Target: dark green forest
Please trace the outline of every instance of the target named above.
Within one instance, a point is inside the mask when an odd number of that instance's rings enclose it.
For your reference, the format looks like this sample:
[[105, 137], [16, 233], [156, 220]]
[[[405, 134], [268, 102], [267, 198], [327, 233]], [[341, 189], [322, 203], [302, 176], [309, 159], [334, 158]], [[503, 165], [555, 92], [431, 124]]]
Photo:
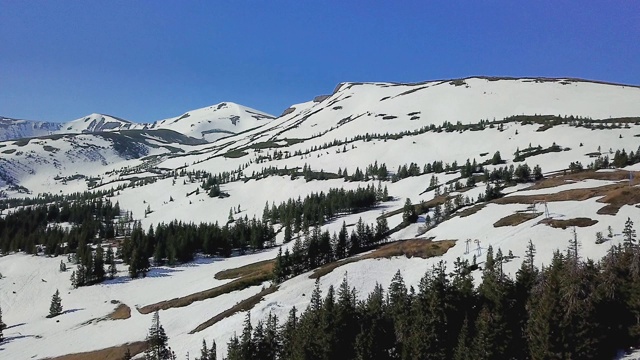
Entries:
[[[612, 359], [615, 355], [640, 344], [640, 250], [632, 237], [628, 237], [624, 245], [612, 247], [609, 253], [598, 262], [580, 259], [575, 252], [562, 253], [556, 252], [548, 265], [540, 269], [534, 265], [535, 248], [532, 242], [514, 279], [503, 272], [503, 265], [509, 258], [489, 248], [484, 263], [474, 264], [458, 259], [448, 273], [442, 261], [426, 273], [416, 288], [406, 285], [399, 271], [386, 291], [379, 285], [363, 300], [359, 300], [355, 288], [350, 287], [347, 274], [337, 290], [331, 286], [324, 295], [317, 284], [308, 307], [302, 313], [293, 308], [282, 325], [274, 315], [252, 324], [248, 315], [243, 329], [229, 341], [227, 359], [451, 359], [459, 360], [502, 359]], [[471, 270], [479, 267], [482, 273], [480, 285], [474, 286]]]

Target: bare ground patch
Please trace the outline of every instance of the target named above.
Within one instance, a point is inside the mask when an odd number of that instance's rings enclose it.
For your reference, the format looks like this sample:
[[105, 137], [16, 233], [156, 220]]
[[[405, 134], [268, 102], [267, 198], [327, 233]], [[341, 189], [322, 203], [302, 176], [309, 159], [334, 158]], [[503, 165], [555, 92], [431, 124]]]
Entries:
[[627, 181], [615, 184], [607, 185], [594, 188], [578, 189], [567, 190], [552, 194], [528, 195], [519, 195], [503, 197], [492, 201], [493, 203], [502, 204], [532, 204], [537, 202], [576, 201], [583, 201], [595, 197], [602, 197], [598, 202], [608, 204], [596, 212], [600, 214], [615, 215], [623, 205], [634, 205], [640, 203], [640, 187], [635, 186], [630, 187]]
[[259, 273], [272, 273], [275, 260], [271, 259], [250, 264], [240, 267], [231, 269], [227, 269], [216, 273], [214, 277], [219, 280], [233, 279], [246, 276], [253, 275]]
[[455, 214], [462, 218], [470, 216], [476, 213], [486, 207], [487, 203], [479, 203], [481, 204], [477, 204], [465, 209], [458, 212]]
[[237, 279], [223, 285], [199, 292], [191, 294], [186, 296], [163, 301], [153, 304], [147, 305], [137, 309], [142, 314], [148, 314], [158, 310], [166, 310], [171, 308], [184, 307], [189, 305], [195, 302], [213, 298], [230, 292], [242, 290], [252, 286], [256, 286], [261, 284], [264, 282], [272, 279], [272, 273], [255, 273]]
[[627, 185], [609, 192], [597, 202], [607, 203], [607, 205], [597, 211], [598, 214], [611, 215], [615, 215], [623, 205], [634, 205], [640, 203], [640, 188], [636, 186], [632, 187]]
[[515, 226], [523, 223], [532, 219], [534, 219], [542, 214], [542, 213], [519, 212], [519, 213], [512, 214], [500, 219], [492, 225], [495, 227], [511, 226]]
[[134, 356], [143, 352], [147, 349], [147, 343], [143, 341], [128, 343], [121, 345], [98, 350], [87, 352], [71, 354], [61, 356], [52, 358], [47, 358], [47, 360], [119, 360], [123, 358], [128, 348], [132, 356]]
[[[586, 171], [577, 173], [564, 175], [559, 175], [547, 178], [537, 182], [533, 185], [525, 190], [530, 190], [550, 188], [562, 185], [590, 179], [599, 180], [619, 181], [629, 179], [629, 171], [610, 171], [606, 172]], [[634, 172], [634, 179], [640, 174], [640, 172]]]
[[574, 227], [572, 226], [581, 227], [589, 227], [599, 222], [590, 218], [578, 217], [580, 218], [566, 219], [544, 219], [539, 222], [541, 224], [546, 224], [554, 228], [558, 228], [565, 229], [568, 227]]
[[246, 311], [250, 310], [257, 304], [267, 295], [277, 291], [278, 287], [276, 286], [271, 286], [266, 288], [259, 293], [241, 301], [232, 307], [224, 311], [201, 324], [196, 327], [196, 328], [189, 332], [189, 334], [193, 334], [201, 331], [213, 325], [222, 320], [235, 314], [239, 312]]
[[444, 240], [436, 241], [421, 239], [412, 239], [408, 240], [402, 240], [383, 245], [371, 252], [362, 256], [356, 257], [352, 257], [347, 259], [326, 264], [316, 269], [308, 278], [317, 279], [331, 272], [335, 269], [341, 266], [362, 260], [369, 259], [388, 258], [400, 256], [405, 256], [409, 258], [413, 257], [428, 258], [442, 255], [455, 245], [456, 240]]
[[108, 319], [113, 320], [120, 320], [127, 319], [131, 317], [131, 308], [125, 304], [119, 304], [113, 312], [107, 316]]

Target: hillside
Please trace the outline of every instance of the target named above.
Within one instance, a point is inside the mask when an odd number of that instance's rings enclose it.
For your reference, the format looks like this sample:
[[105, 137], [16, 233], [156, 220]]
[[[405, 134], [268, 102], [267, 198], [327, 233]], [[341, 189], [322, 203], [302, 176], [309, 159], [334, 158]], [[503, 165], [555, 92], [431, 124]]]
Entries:
[[[575, 234], [580, 243], [579, 258], [599, 260], [622, 241], [626, 219], [638, 220], [640, 213], [640, 147], [640, 87], [569, 79], [509, 79], [476, 77], [414, 84], [374, 83], [341, 83], [332, 94], [293, 106], [276, 118], [229, 102], [188, 112], [181, 116], [143, 125], [100, 115], [79, 119], [67, 127], [71, 133], [0, 142], [0, 215], [4, 218], [35, 201], [49, 206], [53, 200], [33, 200], [37, 194], [69, 195], [81, 191], [102, 191], [100, 199], [118, 204], [123, 213], [110, 220], [121, 224], [126, 211], [139, 223], [140, 232], [170, 222], [219, 224], [226, 231], [262, 220], [274, 230], [274, 238], [252, 247], [264, 231], [243, 241], [233, 238], [247, 252], [210, 245], [218, 237], [216, 228], [175, 235], [175, 245], [203, 238], [192, 261], [153, 266], [145, 278], [129, 279], [129, 265], [118, 259], [116, 278], [95, 285], [72, 288], [69, 276], [79, 266], [63, 257], [45, 257], [46, 245], [37, 256], [10, 251], [0, 258], [0, 303], [7, 326], [0, 352], [3, 358], [42, 359], [115, 347], [144, 340], [156, 307], [172, 348], [180, 356], [199, 354], [203, 339], [216, 341], [219, 355], [226, 353], [228, 339], [241, 332], [247, 310], [254, 325], [273, 313], [283, 324], [293, 307], [302, 311], [309, 305], [316, 280], [323, 295], [332, 286], [337, 289], [345, 277], [363, 301], [378, 283], [386, 290], [399, 269], [406, 284], [417, 288], [423, 275], [442, 260], [450, 272], [456, 259], [483, 262], [489, 247], [514, 256], [500, 265], [505, 274], [514, 276], [523, 262], [530, 239], [536, 248], [535, 266], [550, 265], [554, 251], [566, 251]], [[382, 238], [347, 256], [307, 267], [277, 283], [272, 280], [273, 262], [280, 250], [294, 252], [296, 239], [306, 239], [304, 228], [289, 234], [294, 240], [287, 242], [286, 215], [271, 212], [312, 194], [337, 189], [386, 189], [388, 198], [376, 192], [375, 203], [334, 211], [341, 203], [303, 207], [310, 234], [318, 217], [318, 232], [339, 233], [344, 223], [349, 232], [357, 230], [359, 221], [376, 227], [384, 217], [390, 230]], [[52, 295], [59, 288], [66, 312], [52, 320], [45, 317]], [[130, 317], [116, 320], [106, 318], [121, 303], [131, 309]], [[407, 223], [403, 217], [409, 198], [418, 220]], [[477, 285], [482, 279], [482, 266], [470, 273]], [[170, 263], [170, 250], [160, 250], [160, 257]], [[69, 267], [65, 273], [57, 271], [61, 260]], [[12, 248], [11, 241], [0, 237], [0, 244]], [[604, 234], [604, 241], [595, 242], [597, 232]], [[61, 225], [74, 228], [71, 219]]]
[[63, 124], [50, 122], [40, 122], [17, 119], [8, 118], [0, 116], [0, 141], [30, 137], [34, 137], [48, 135], [61, 129], [62, 125]]
[[210, 142], [231, 135], [243, 132], [263, 125], [273, 119], [274, 117], [265, 113], [233, 103], [224, 102], [215, 105], [190, 111], [185, 113], [180, 116], [158, 121], [150, 125], [149, 128], [154, 129], [170, 129], [198, 139], [205, 139]]

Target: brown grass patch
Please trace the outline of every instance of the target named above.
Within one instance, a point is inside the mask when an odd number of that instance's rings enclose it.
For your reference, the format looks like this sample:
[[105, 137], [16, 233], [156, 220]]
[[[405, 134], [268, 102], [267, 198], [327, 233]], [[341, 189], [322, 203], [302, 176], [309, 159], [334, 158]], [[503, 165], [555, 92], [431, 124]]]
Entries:
[[603, 197], [597, 201], [608, 204], [596, 212], [599, 214], [615, 215], [623, 205], [632, 205], [640, 203], [640, 187], [630, 187], [627, 182], [620, 183], [585, 189], [575, 189], [567, 190], [552, 194], [528, 195], [517, 195], [504, 197], [491, 201], [498, 204], [532, 204], [536, 202], [577, 201], [583, 201], [595, 197]]
[[[564, 175], [559, 175], [547, 178], [539, 181], [532, 186], [523, 190], [531, 190], [549, 188], [555, 187], [566, 184], [590, 179], [599, 180], [620, 181], [629, 179], [629, 171], [610, 171], [606, 172], [586, 171]], [[640, 174], [640, 172], [634, 172], [634, 179]]]
[[226, 310], [215, 316], [203, 323], [197, 326], [196, 328], [189, 332], [189, 334], [193, 334], [203, 330], [213, 325], [222, 320], [235, 314], [239, 312], [251, 310], [254, 306], [260, 302], [265, 296], [274, 292], [279, 288], [276, 286], [270, 286], [257, 294], [250, 297], [241, 301], [229, 309]]
[[250, 264], [240, 267], [221, 271], [215, 274], [215, 279], [222, 280], [233, 279], [252, 275], [260, 273], [272, 273], [275, 262], [276, 261], [272, 259], [258, 262]]
[[620, 188], [610, 191], [602, 198], [597, 201], [609, 204], [598, 210], [597, 214], [615, 215], [623, 205], [632, 205], [640, 203], [640, 187], [630, 187], [627, 185]]
[[107, 316], [108, 319], [113, 320], [118, 320], [127, 319], [131, 317], [131, 311], [130, 307], [125, 304], [119, 304], [113, 312]]
[[[440, 195], [422, 204], [424, 208], [425, 207], [428, 208], [432, 208], [438, 205], [443, 205], [446, 201], [449, 198], [453, 199], [453, 198], [446, 195]], [[416, 204], [419, 205], [421, 204]]]
[[142, 314], [147, 314], [159, 310], [166, 310], [171, 308], [184, 307], [189, 305], [195, 302], [213, 298], [228, 293], [245, 289], [251, 286], [256, 286], [261, 284], [264, 282], [272, 279], [272, 273], [257, 273], [251, 275], [239, 278], [223, 285], [199, 292], [182, 297], [164, 301], [148, 305], [137, 309]]
[[493, 224], [494, 227], [513, 226], [518, 225], [535, 218], [541, 215], [542, 213], [519, 212], [519, 213], [511, 214], [499, 220]]
[[72, 354], [70, 354], [52, 358], [46, 358], [49, 360], [119, 360], [123, 358], [128, 348], [132, 356], [134, 356], [143, 352], [147, 349], [147, 344], [143, 340], [138, 342], [128, 343], [121, 345], [98, 350], [87, 352]]
[[476, 213], [486, 207], [487, 203], [481, 203], [472, 206], [463, 210], [457, 212], [456, 215], [460, 216], [462, 218], [470, 216]]
[[442, 255], [455, 245], [456, 240], [444, 240], [436, 241], [421, 239], [412, 239], [408, 240], [402, 240], [391, 243], [385, 244], [371, 252], [362, 256], [356, 257], [352, 257], [347, 259], [326, 264], [316, 269], [308, 278], [317, 279], [331, 272], [335, 269], [341, 266], [362, 260], [369, 259], [387, 258], [402, 256], [409, 258], [413, 257], [428, 258]]
[[548, 225], [554, 228], [558, 228], [565, 229], [568, 227], [576, 226], [577, 227], [589, 227], [599, 222], [589, 218], [579, 217], [581, 218], [565, 219], [567, 220], [557, 219], [542, 219], [539, 223]]

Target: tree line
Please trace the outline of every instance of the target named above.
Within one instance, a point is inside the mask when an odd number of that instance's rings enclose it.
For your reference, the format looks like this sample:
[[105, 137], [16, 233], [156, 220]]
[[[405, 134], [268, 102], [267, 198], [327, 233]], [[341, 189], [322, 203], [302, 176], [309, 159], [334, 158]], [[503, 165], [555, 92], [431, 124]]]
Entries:
[[[47, 255], [57, 255], [68, 252], [74, 252], [80, 242], [89, 243], [95, 242], [96, 235], [102, 238], [114, 237], [118, 230], [113, 221], [121, 215], [118, 202], [114, 204], [108, 199], [97, 198], [92, 200], [82, 201], [64, 201], [48, 205], [37, 205], [16, 209], [0, 219], [0, 252], [5, 253], [12, 251], [24, 251], [28, 253], [35, 253], [39, 250], [37, 245], [45, 245], [42, 249]], [[55, 225], [61, 223], [70, 223], [72, 228], [65, 228]]]

